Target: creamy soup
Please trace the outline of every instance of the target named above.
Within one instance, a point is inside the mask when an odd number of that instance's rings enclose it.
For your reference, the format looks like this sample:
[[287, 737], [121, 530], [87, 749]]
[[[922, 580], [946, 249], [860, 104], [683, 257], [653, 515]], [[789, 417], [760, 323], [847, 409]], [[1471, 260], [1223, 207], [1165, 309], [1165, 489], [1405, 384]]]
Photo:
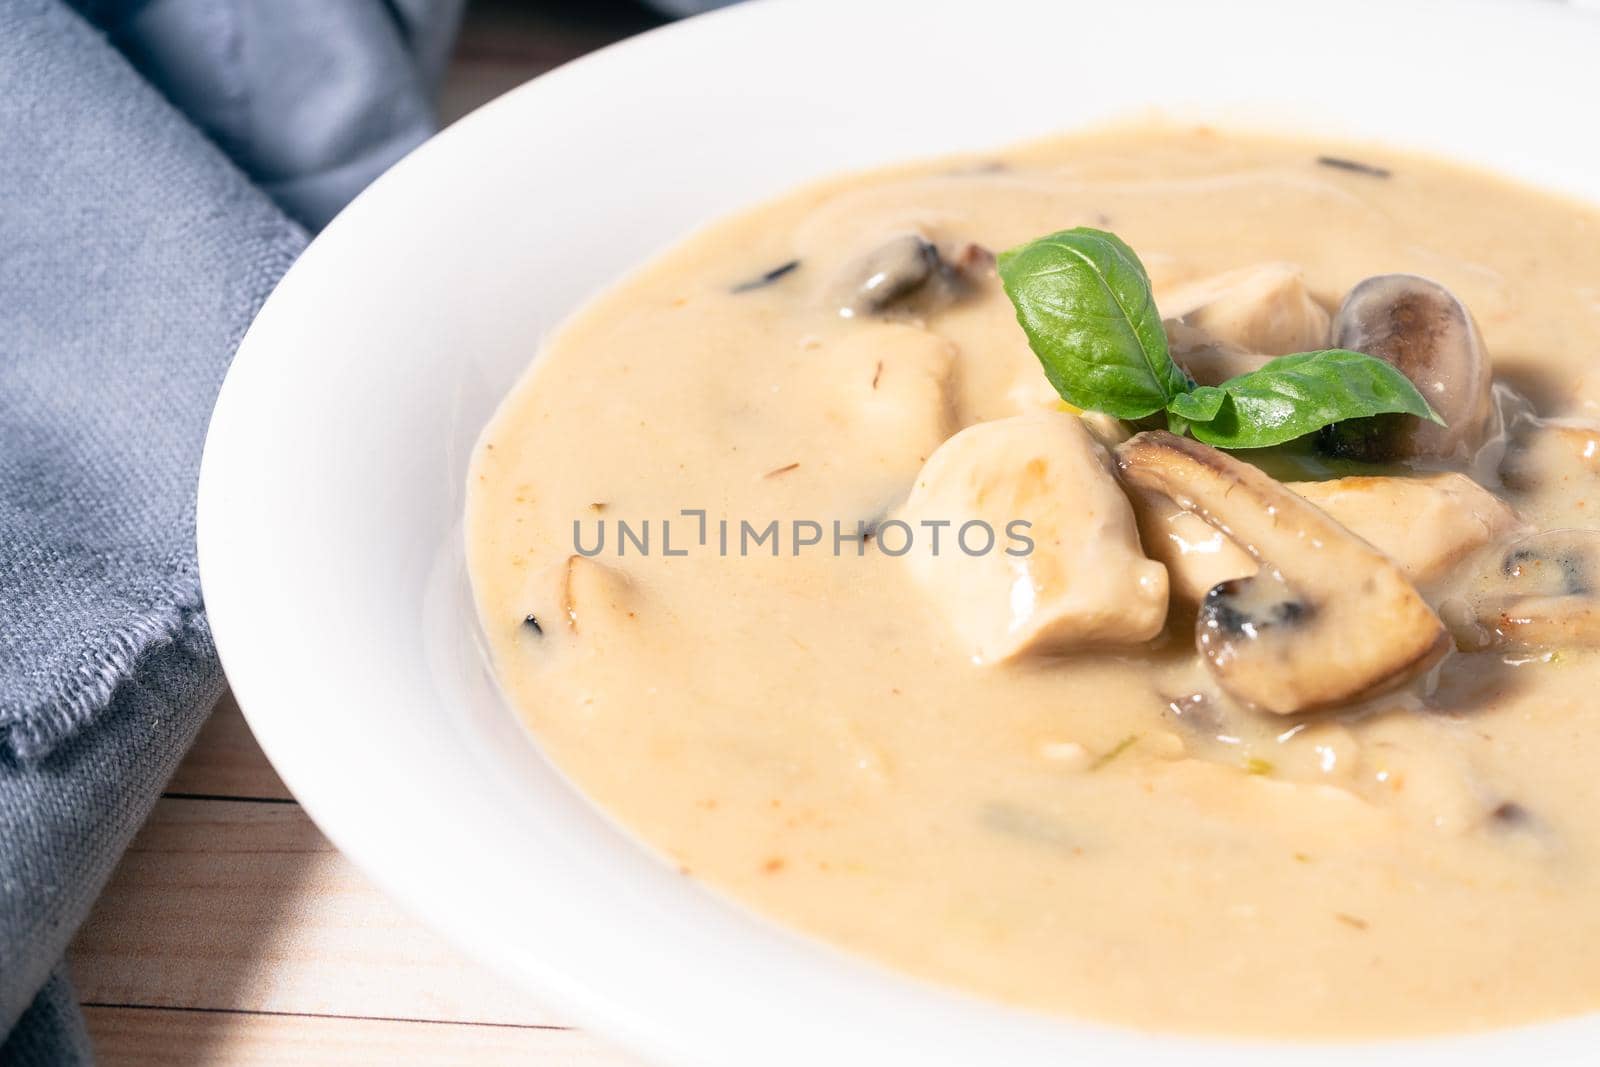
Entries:
[[[1026, 1007], [1152, 1029], [1309, 1037], [1426, 1033], [1517, 1023], [1600, 1008], [1600, 656], [1599, 578], [1600, 424], [1585, 421], [1600, 400], [1600, 224], [1591, 209], [1454, 166], [1382, 149], [1143, 125], [826, 182], [708, 228], [592, 302], [552, 338], [486, 430], [471, 468], [466, 543], [483, 625], [501, 683], [546, 751], [590, 797], [684, 871], [763, 913], [912, 974]], [[1229, 454], [1066, 406], [1049, 384], [996, 277], [992, 253], [1079, 224], [1116, 232], [1144, 259], [1177, 363], [1209, 382], [1278, 354], [1337, 345], [1382, 356], [1408, 372], [1449, 423], [1432, 429], [1409, 415], [1341, 426], [1283, 447]]]

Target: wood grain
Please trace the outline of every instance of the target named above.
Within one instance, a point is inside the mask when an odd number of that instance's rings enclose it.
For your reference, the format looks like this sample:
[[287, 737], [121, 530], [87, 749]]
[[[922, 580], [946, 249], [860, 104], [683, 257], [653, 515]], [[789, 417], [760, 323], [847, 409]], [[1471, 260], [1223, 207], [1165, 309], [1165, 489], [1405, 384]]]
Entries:
[[289, 800], [291, 794], [262, 753], [230, 691], [221, 699], [167, 788], [167, 795]]
[[630, 0], [585, 0], [562, 3], [531, 3], [526, 0], [474, 0], [458, 40], [455, 56], [441, 89], [439, 107], [441, 121], [448, 124], [488, 100], [541, 73], [588, 52], [666, 22], [663, 17]]
[[568, 1030], [355, 1019], [89, 1006], [85, 1012], [91, 1036], [103, 1067], [194, 1067], [217, 1064], [241, 1067], [365, 1067], [376, 1064], [437, 1065], [484, 1064], [537, 1064], [543, 1067], [637, 1067], [636, 1062], [584, 1034]]
[[80, 999], [94, 1003], [532, 1025], [558, 1025], [564, 1021], [466, 959], [384, 897], [320, 834], [298, 805], [164, 798], [133, 844], [69, 952]]
[[[230, 695], [221, 701], [69, 951], [70, 964], [99, 1060], [106, 1067], [217, 1065], [535, 1064], [553, 1067], [642, 1067], [597, 1038], [563, 1027], [561, 1018], [463, 957], [385, 898], [318, 832], [265, 759]], [[447, 122], [554, 65], [663, 21], [632, 0], [473, 0], [441, 92], [440, 115]]]

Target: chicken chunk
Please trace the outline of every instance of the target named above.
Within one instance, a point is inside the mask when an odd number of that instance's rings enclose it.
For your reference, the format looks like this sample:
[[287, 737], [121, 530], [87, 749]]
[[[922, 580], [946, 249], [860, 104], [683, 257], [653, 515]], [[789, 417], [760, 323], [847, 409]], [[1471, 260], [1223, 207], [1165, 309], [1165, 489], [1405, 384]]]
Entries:
[[1137, 488], [1166, 496], [1228, 533], [1259, 562], [1256, 574], [1215, 585], [1202, 600], [1196, 624], [1196, 646], [1221, 688], [1243, 703], [1277, 714], [1292, 714], [1350, 703], [1388, 691], [1418, 677], [1447, 653], [1450, 644], [1442, 622], [1391, 560], [1257, 468], [1203, 444], [1162, 431], [1146, 431], [1115, 449], [1122, 480]]
[[1300, 269], [1288, 263], [1266, 263], [1236, 270], [1172, 288], [1160, 302], [1164, 318], [1198, 330], [1223, 345], [1248, 353], [1275, 356], [1327, 347], [1331, 316], [1310, 294]]
[[1237, 347], [1217, 340], [1204, 331], [1175, 320], [1168, 320], [1164, 323], [1171, 356], [1192, 380], [1201, 385], [1219, 385], [1235, 377], [1260, 369], [1274, 357], [1246, 351]]
[[1436, 581], [1480, 547], [1520, 530], [1524, 525], [1512, 509], [1470, 479], [1455, 472], [1415, 478], [1383, 477], [1348, 477], [1329, 481], [1289, 483], [1287, 488], [1315, 504], [1350, 531], [1375, 546], [1396, 562], [1409, 580], [1421, 586]]
[[951, 393], [951, 373], [956, 347], [942, 336], [906, 323], [866, 323], [816, 350], [817, 378], [830, 391], [819, 414], [823, 424], [813, 438], [825, 441], [832, 468], [846, 470], [866, 494], [860, 507], [902, 494], [921, 465], [956, 428]]
[[[976, 662], [995, 663], [1028, 655], [1070, 652], [1081, 647], [1140, 643], [1156, 636], [1163, 626], [1167, 604], [1166, 569], [1142, 555], [1131, 507], [1111, 473], [1109, 457], [1076, 416], [1060, 412], [1043, 412], [976, 424], [946, 441], [925, 464], [904, 507], [894, 516], [913, 533], [911, 548], [902, 552], [912, 577], [938, 605]], [[884, 529], [878, 539], [881, 550], [895, 555], [905, 539], [902, 531]], [[994, 545], [976, 553], [988, 541], [992, 531]]]
[[[1441, 579], [1481, 546], [1519, 532], [1525, 525], [1507, 505], [1462, 474], [1445, 473], [1424, 477], [1351, 477], [1320, 482], [1288, 482], [1285, 487], [1312, 503], [1345, 528], [1389, 556], [1410, 582], [1423, 586]], [[1257, 567], [1250, 555], [1206, 521], [1157, 494], [1136, 492], [1133, 498], [1144, 547], [1151, 557], [1167, 566], [1173, 597], [1187, 603], [1198, 603], [1210, 589], [1223, 582], [1255, 575]]]

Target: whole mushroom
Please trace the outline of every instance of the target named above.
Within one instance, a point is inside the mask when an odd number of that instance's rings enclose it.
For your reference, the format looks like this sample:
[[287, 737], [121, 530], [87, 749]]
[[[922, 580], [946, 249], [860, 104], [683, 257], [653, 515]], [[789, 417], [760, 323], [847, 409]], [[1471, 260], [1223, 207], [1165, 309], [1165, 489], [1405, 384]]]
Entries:
[[1474, 320], [1465, 305], [1442, 284], [1410, 273], [1369, 277], [1352, 288], [1333, 319], [1332, 345], [1384, 359], [1407, 376], [1445, 422], [1442, 426], [1406, 414], [1388, 414], [1342, 422], [1324, 429], [1318, 437], [1321, 450], [1338, 457], [1374, 462], [1414, 459], [1469, 460], [1486, 438], [1492, 414], [1490, 362]]
[[846, 318], [897, 313], [928, 313], [955, 302], [969, 293], [974, 277], [993, 267], [993, 254], [970, 241], [954, 247], [946, 254], [937, 244], [917, 233], [906, 233], [890, 238], [851, 263], [834, 284], [834, 300], [841, 315]]
[[1427, 670], [1449, 650], [1451, 642], [1442, 623], [1395, 563], [1338, 524], [1321, 510], [1254, 467], [1200, 443], [1162, 431], [1149, 431], [1133, 437], [1115, 450], [1120, 476], [1136, 488], [1162, 494], [1215, 526], [1258, 561], [1256, 574], [1219, 583], [1203, 598], [1196, 625], [1196, 646], [1224, 690], [1248, 705], [1279, 714], [1306, 712], [1360, 700], [1400, 685]]

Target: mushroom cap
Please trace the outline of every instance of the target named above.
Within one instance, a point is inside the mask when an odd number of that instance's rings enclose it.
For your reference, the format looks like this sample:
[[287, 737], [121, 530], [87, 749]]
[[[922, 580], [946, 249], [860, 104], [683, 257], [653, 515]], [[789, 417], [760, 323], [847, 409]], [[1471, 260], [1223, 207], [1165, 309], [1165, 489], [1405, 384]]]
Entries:
[[1476, 324], [1466, 306], [1445, 286], [1415, 274], [1388, 274], [1367, 278], [1351, 290], [1333, 319], [1332, 345], [1384, 359], [1407, 376], [1446, 423], [1442, 426], [1406, 414], [1389, 414], [1345, 421], [1322, 430], [1318, 440], [1324, 451], [1347, 458], [1379, 463], [1408, 458], [1469, 460], [1485, 439], [1492, 414], [1490, 361]]
[[1393, 561], [1348, 531], [1321, 510], [1254, 467], [1200, 443], [1158, 430], [1136, 435], [1117, 449], [1118, 470], [1125, 481], [1139, 489], [1161, 493], [1218, 528], [1259, 562], [1257, 574], [1219, 583], [1203, 598], [1196, 624], [1196, 646], [1225, 692], [1252, 706], [1284, 715], [1355, 702], [1397, 686], [1424, 672], [1450, 649], [1444, 625]]
[[904, 233], [886, 240], [852, 262], [835, 281], [833, 299], [844, 318], [897, 313], [924, 314], [948, 306], [969, 293], [973, 276], [992, 266], [992, 255], [971, 242], [952, 249], [947, 257], [936, 243], [917, 233]]
[[1471, 610], [1462, 624], [1455, 627], [1457, 643], [1468, 649], [1503, 648], [1523, 649], [1600, 648], [1600, 530], [1562, 529], [1541, 532], [1515, 541], [1495, 555], [1466, 596]]

